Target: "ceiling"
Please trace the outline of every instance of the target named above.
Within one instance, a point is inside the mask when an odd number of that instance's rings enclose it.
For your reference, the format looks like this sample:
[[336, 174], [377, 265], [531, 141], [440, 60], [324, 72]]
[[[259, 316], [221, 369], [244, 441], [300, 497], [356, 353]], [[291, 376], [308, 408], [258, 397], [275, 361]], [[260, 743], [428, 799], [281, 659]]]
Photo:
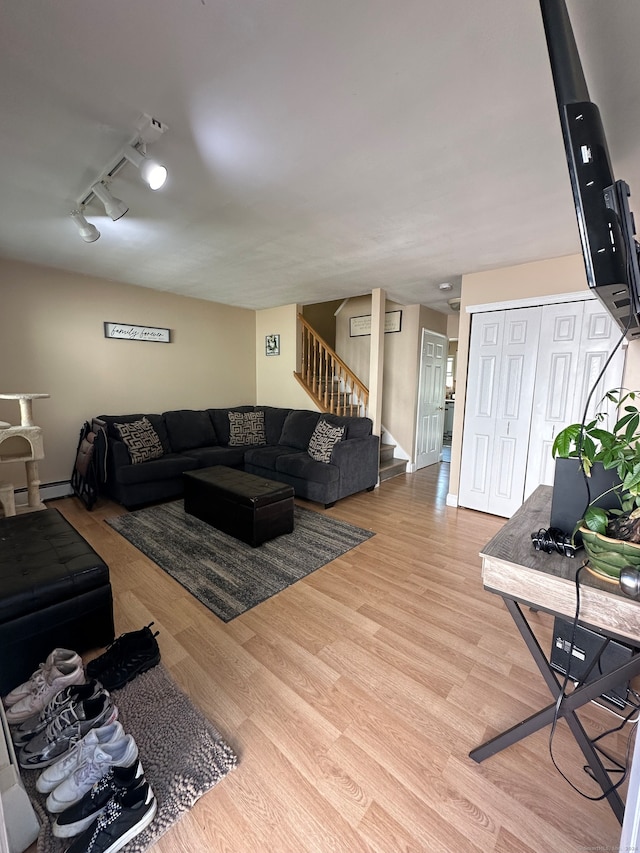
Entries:
[[[462, 274], [579, 252], [579, 242], [538, 0], [241, 0], [140, 0], [112, 3], [95, 0], [0, 0], [3, 21], [0, 36], [0, 255], [133, 284], [254, 309], [341, 299], [383, 287], [391, 300], [449, 311], [448, 299], [459, 294]], [[601, 109], [616, 177], [625, 179], [640, 197], [640, 4], [635, 0], [567, 0], [592, 99]], [[110, 191], [129, 205], [129, 213], [114, 224], [94, 201], [85, 213], [103, 234], [96, 243], [84, 244], [67, 214], [132, 135], [141, 113], [153, 115], [169, 128], [148, 150], [169, 168], [169, 179], [162, 191], [150, 192], [130, 163], [113, 180]], [[446, 294], [437, 287], [444, 281], [454, 285]]]

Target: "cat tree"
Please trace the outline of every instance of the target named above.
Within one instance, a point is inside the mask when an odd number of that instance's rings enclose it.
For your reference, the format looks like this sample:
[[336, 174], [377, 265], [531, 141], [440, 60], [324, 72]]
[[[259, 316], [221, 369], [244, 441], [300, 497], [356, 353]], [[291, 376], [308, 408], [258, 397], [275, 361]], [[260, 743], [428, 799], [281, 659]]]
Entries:
[[[0, 464], [5, 463], [25, 462], [28, 498], [27, 512], [46, 508], [40, 497], [40, 482], [38, 472], [38, 461], [44, 458], [42, 429], [34, 424], [32, 413], [32, 400], [40, 398], [48, 398], [50, 394], [36, 393], [14, 393], [10, 394], [0, 394], [0, 399], [19, 401], [20, 406], [21, 424], [16, 426], [0, 421]], [[14, 491], [14, 484], [2, 481], [0, 485], [0, 504], [3, 508], [5, 517], [16, 515]]]

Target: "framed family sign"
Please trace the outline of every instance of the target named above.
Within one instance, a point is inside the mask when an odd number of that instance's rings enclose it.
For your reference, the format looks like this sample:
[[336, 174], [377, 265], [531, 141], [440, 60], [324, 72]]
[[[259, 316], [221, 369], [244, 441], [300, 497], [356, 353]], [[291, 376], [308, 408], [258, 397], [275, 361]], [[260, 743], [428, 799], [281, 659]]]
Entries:
[[108, 338], [143, 341], [169, 343], [171, 342], [170, 329], [164, 328], [141, 326], [122, 323], [104, 322], [104, 336]]
[[[371, 335], [371, 315], [363, 315], [361, 316], [351, 317], [349, 331], [350, 337]], [[385, 312], [385, 316], [384, 333], [401, 332], [402, 310]]]

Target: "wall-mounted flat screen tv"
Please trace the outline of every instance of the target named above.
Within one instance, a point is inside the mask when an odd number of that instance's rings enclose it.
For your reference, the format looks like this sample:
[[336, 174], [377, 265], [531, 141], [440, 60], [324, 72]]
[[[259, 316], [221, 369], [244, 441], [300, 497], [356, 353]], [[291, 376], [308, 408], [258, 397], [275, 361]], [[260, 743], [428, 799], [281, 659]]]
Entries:
[[640, 338], [640, 270], [638, 259], [640, 248], [635, 239], [635, 226], [629, 203], [630, 190], [625, 182], [614, 178], [604, 130], [597, 105], [591, 103], [565, 0], [540, 0], [542, 15], [564, 142], [588, 284], [603, 303], [629, 339]]

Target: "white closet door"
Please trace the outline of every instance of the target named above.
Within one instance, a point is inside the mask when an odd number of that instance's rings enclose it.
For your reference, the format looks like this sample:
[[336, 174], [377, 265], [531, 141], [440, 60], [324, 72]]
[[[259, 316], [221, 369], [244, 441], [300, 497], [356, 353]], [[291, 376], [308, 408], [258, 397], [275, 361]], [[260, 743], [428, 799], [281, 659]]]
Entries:
[[[553, 485], [555, 463], [550, 452], [556, 434], [568, 424], [581, 422], [589, 393], [610, 354], [621, 336], [618, 328], [600, 302], [596, 299], [566, 304], [548, 305], [543, 307], [541, 330], [531, 427], [531, 436], [524, 495], [525, 500], [539, 484]], [[590, 400], [588, 418], [601, 408], [599, 404], [605, 392], [621, 385], [625, 353], [619, 348]]]
[[540, 306], [474, 315], [472, 323], [459, 496], [459, 505], [508, 517], [522, 504], [526, 469], [541, 312]]

